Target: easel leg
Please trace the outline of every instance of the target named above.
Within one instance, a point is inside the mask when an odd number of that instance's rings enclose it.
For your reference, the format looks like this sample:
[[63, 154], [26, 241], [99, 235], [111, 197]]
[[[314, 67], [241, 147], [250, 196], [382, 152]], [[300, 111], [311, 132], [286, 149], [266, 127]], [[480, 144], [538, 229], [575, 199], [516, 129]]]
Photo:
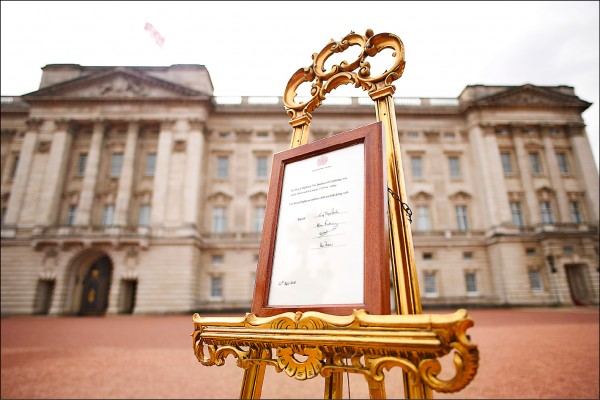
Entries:
[[369, 395], [370, 399], [386, 399], [385, 383], [382, 381], [380, 382], [372, 380], [368, 380], [369, 391]]
[[245, 370], [243, 379], [242, 386], [240, 393], [240, 399], [260, 399], [266, 366], [267, 365], [262, 364], [257, 365], [253, 365], [249, 367]]
[[429, 387], [425, 385], [420, 381], [415, 381], [411, 378], [409, 374], [403, 371], [403, 379], [404, 387], [405, 399], [433, 399], [433, 391]]
[[342, 399], [343, 389], [343, 372], [332, 372], [330, 376], [325, 378], [325, 388], [324, 399]]

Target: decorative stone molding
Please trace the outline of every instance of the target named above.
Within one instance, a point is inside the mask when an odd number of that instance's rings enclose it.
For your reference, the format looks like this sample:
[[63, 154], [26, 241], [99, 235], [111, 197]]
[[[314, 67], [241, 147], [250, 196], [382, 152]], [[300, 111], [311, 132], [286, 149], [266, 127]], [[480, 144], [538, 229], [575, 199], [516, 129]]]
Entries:
[[221, 191], [208, 195], [207, 200], [216, 204], [220, 203], [222, 204], [230, 202], [233, 198], [233, 196], [222, 191]]
[[56, 271], [52, 268], [45, 268], [39, 275], [39, 280], [42, 281], [54, 281], [57, 279], [57, 275]]
[[121, 276], [121, 280], [128, 281], [134, 281], [139, 279], [139, 274], [137, 270], [132, 269], [128, 269], [122, 273]]
[[547, 201], [552, 200], [554, 195], [556, 194], [555, 190], [547, 186], [543, 186], [537, 189], [536, 188], [536, 193], [539, 199], [542, 200]]
[[433, 195], [427, 192], [423, 191], [420, 191], [410, 196], [411, 200], [414, 202], [425, 202], [430, 201], [433, 197]]
[[187, 142], [184, 140], [178, 139], [173, 142], [173, 152], [185, 152], [186, 150], [186, 146]]
[[46, 153], [50, 151], [51, 145], [51, 141], [43, 140], [42, 140], [38, 142], [37, 151], [39, 153]]
[[461, 201], [467, 201], [471, 200], [472, 196], [468, 193], [464, 191], [460, 190], [462, 191], [457, 191], [457, 192], [447, 197], [451, 200], [456, 202]]
[[30, 131], [39, 132], [39, 130], [44, 120], [39, 118], [31, 118], [26, 121], [27, 129]]
[[151, 190], [143, 190], [136, 192], [134, 195], [134, 199], [139, 201], [141, 203], [150, 203], [152, 199], [152, 194], [153, 194]]
[[121, 76], [117, 76], [111, 81], [105, 83], [97, 89], [97, 96], [112, 97], [112, 96], [123, 97], [147, 96], [147, 90], [141, 82], [137, 82], [133, 79]]
[[259, 191], [249, 196], [249, 199], [254, 202], [261, 202], [266, 203], [267, 195], [268, 194], [263, 191]]
[[63, 198], [69, 206], [70, 205], [76, 205], [79, 203], [80, 193], [78, 190], [72, 190], [74, 191], [70, 191], [63, 194]]

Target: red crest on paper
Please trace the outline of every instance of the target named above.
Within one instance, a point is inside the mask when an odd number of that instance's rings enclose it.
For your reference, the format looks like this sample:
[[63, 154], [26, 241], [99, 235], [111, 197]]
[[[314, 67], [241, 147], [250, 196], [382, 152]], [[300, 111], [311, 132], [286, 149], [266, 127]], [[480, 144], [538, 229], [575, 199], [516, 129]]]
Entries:
[[321, 155], [317, 160], [317, 165], [320, 166], [325, 165], [327, 163], [328, 157], [325, 155]]

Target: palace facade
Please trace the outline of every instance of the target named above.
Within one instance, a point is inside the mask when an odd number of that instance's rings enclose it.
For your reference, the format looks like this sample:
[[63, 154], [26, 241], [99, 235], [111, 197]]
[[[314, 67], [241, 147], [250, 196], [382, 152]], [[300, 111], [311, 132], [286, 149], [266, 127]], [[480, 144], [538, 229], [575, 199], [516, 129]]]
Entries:
[[[98, 67], [67, 64], [45, 65], [38, 91], [19, 96], [1, 98], [1, 310], [3, 314], [90, 314], [200, 312], [211, 310], [250, 310], [273, 153], [289, 148], [292, 131], [280, 97], [215, 97], [209, 73], [203, 65], [175, 65], [168, 67]], [[599, 196], [598, 175], [581, 115], [591, 104], [577, 97], [570, 86], [467, 86], [457, 98], [394, 98], [398, 128], [422, 301], [425, 306], [473, 306], [598, 304], [599, 251], [598, 232]], [[330, 98], [314, 113], [310, 141], [375, 122], [374, 104], [368, 97]]]

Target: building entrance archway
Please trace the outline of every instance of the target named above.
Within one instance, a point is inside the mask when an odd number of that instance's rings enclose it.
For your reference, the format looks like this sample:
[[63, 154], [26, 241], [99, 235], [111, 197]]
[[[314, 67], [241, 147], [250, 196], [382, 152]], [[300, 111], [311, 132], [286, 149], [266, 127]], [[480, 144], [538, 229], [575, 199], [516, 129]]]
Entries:
[[112, 266], [111, 260], [106, 256], [102, 256], [90, 265], [83, 280], [83, 289], [81, 298], [80, 315], [103, 315], [106, 311], [108, 304], [108, 299], [111, 280]]
[[566, 264], [565, 267], [566, 274], [570, 292], [572, 300], [575, 305], [586, 305], [590, 303], [590, 288], [588, 287], [586, 265], [582, 264]]
[[109, 294], [111, 289], [113, 266], [114, 264], [111, 257], [103, 250], [95, 248], [85, 250], [77, 255], [71, 262], [66, 278], [65, 299], [63, 312], [68, 315], [104, 315], [108, 309], [109, 301]]

